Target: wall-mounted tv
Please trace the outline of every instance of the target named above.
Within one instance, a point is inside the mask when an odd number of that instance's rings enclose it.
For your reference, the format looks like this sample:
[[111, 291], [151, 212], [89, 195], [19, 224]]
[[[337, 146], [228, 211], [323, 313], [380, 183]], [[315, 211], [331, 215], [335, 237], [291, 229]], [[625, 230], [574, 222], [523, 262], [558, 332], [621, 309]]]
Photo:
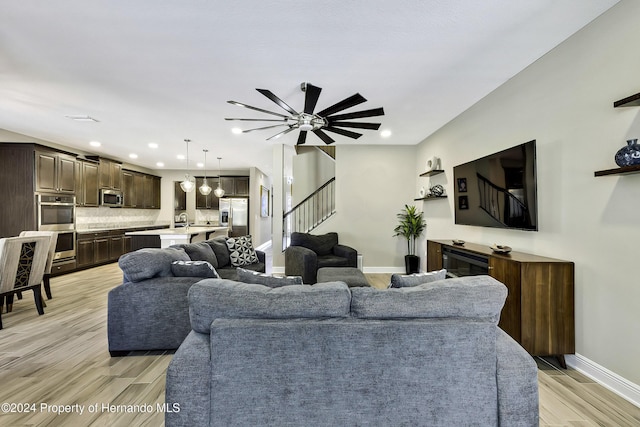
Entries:
[[536, 167], [536, 140], [527, 142], [458, 166], [454, 166], [455, 222], [457, 224], [538, 231]]

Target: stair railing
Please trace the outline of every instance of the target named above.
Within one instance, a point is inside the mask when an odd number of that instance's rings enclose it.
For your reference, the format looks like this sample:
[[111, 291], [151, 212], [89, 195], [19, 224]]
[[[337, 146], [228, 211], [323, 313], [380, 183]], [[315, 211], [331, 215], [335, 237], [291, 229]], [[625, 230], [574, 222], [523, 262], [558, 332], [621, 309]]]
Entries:
[[493, 218], [502, 224], [512, 227], [527, 225], [529, 221], [528, 207], [521, 201], [507, 190], [496, 185], [477, 172], [478, 183], [480, 196], [480, 207]]
[[306, 233], [311, 231], [335, 213], [335, 177], [333, 177], [310, 195], [283, 215], [283, 251], [289, 246], [290, 242], [291, 233], [296, 232], [302, 232]]

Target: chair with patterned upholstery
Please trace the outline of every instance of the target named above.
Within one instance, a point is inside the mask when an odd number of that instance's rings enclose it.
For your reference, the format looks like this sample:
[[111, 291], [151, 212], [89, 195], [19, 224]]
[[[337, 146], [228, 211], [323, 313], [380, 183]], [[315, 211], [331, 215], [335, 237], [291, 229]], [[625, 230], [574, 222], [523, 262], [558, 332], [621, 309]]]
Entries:
[[[12, 305], [13, 297], [16, 293], [33, 290], [36, 307], [39, 314], [44, 314], [43, 302], [41, 292], [41, 286], [47, 261], [47, 256], [49, 249], [50, 237], [44, 236], [31, 236], [27, 237], [13, 237], [0, 239], [0, 308], [4, 305], [6, 296], [8, 308]], [[2, 329], [2, 320], [0, 316], [0, 329]]]
[[50, 241], [48, 254], [43, 279], [43, 284], [45, 292], [47, 299], [51, 299], [52, 297], [50, 285], [50, 278], [52, 266], [52, 263], [54, 259], [57, 242], [58, 234], [56, 231], [23, 231], [20, 233], [20, 237], [33, 236], [45, 236], [50, 237]]

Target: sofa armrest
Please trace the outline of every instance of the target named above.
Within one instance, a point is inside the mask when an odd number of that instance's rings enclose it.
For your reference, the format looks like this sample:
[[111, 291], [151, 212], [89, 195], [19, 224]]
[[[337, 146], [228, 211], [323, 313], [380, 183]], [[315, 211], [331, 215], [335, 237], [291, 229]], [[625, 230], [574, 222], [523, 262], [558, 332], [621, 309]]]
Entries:
[[312, 284], [316, 283], [316, 277], [318, 265], [317, 254], [310, 249], [300, 246], [289, 246], [285, 251], [285, 274], [289, 276], [302, 276], [303, 283], [308, 284]]
[[351, 247], [344, 245], [338, 244], [333, 247], [333, 254], [340, 257], [347, 258], [349, 263], [348, 267], [357, 267], [357, 251]]
[[497, 328], [497, 340], [496, 344], [497, 358], [497, 377], [499, 424], [503, 426], [539, 426], [538, 376], [537, 365], [532, 357], [514, 340], [501, 329]]
[[266, 256], [265, 252], [259, 251], [260, 250], [255, 250], [255, 252], [258, 258], [259, 262], [264, 263], [262, 264], [266, 263]]
[[165, 402], [170, 411], [165, 412], [165, 423], [166, 427], [185, 426], [200, 426], [209, 425], [210, 413], [210, 389], [211, 351], [209, 335], [191, 331], [174, 355], [168, 367], [166, 375], [166, 385]]

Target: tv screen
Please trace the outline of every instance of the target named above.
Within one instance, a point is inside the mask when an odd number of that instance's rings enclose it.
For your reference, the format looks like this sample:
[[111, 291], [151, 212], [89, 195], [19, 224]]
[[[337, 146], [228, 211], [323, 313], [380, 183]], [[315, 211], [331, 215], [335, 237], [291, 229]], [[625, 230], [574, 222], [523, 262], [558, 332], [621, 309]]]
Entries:
[[536, 168], [536, 140], [528, 142], [454, 167], [455, 220], [456, 224], [538, 231]]

